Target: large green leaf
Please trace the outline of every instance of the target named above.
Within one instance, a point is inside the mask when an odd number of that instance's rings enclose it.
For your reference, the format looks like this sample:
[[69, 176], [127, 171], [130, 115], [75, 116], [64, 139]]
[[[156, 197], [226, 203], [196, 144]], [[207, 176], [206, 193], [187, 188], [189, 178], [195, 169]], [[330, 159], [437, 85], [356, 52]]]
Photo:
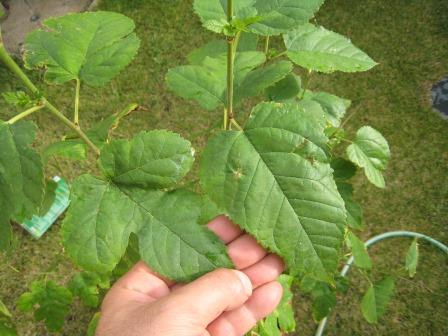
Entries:
[[200, 173], [201, 184], [206, 192], [232, 219], [236, 223], [253, 235], [263, 246], [283, 257], [291, 273], [295, 274], [302, 272], [326, 281], [330, 281], [338, 263], [338, 252], [343, 236], [343, 230], [346, 219], [344, 204], [338, 192], [332, 176], [332, 170], [327, 162], [326, 145], [327, 139], [324, 134], [324, 120], [322, 115], [313, 113], [305, 103], [294, 104], [262, 103], [255, 108], [243, 131], [233, 131], [221, 132], [209, 141], [203, 154]]
[[306, 23], [312, 18], [324, 2], [324, 0], [278, 0], [274, 1], [270, 0], [257, 0], [255, 6], [257, 13], [261, 18], [261, 20], [250, 27], [253, 32], [263, 35], [278, 35], [286, 32], [294, 28], [298, 25]]
[[101, 86], [106, 84], [131, 62], [139, 47], [139, 40], [133, 31], [135, 27], [134, 22], [130, 18], [118, 13], [100, 11], [70, 14], [57, 18], [51, 18], [43, 21], [44, 28], [33, 31], [27, 37], [25, 43], [25, 65], [29, 68], [38, 68], [43, 67], [47, 69], [45, 77], [48, 82], [58, 84], [77, 79], [93, 86]]
[[63, 240], [68, 252], [75, 262], [88, 270], [100, 272], [108, 272], [113, 270], [125, 252], [131, 232], [138, 236], [141, 257], [157, 272], [177, 281], [187, 281], [219, 267], [232, 267], [225, 253], [225, 247], [212, 232], [197, 223], [201, 208], [200, 196], [184, 190], [166, 192], [128, 187], [101, 180], [89, 175], [83, 175], [75, 181], [72, 187], [72, 203], [63, 225]]
[[347, 155], [351, 161], [360, 167], [364, 168], [365, 173], [369, 181], [379, 188], [385, 188], [385, 182], [382, 173], [386, 168], [390, 157], [390, 150], [386, 139], [376, 130], [369, 126], [364, 126], [357, 131], [355, 139], [351, 145], [347, 147]]
[[49, 331], [59, 331], [62, 329], [65, 319], [69, 312], [72, 301], [72, 295], [68, 289], [59, 285], [52, 281], [36, 281], [31, 284], [30, 291], [22, 294], [18, 300], [17, 305], [18, 309], [24, 312], [26, 312], [34, 310], [34, 316], [37, 321], [44, 321]]
[[167, 131], [159, 130], [148, 132], [141, 132], [130, 141], [124, 140], [116, 140], [105, 146], [101, 152], [100, 163], [103, 173], [113, 181], [120, 184], [154, 188], [167, 188], [172, 186], [178, 182], [190, 169], [194, 160], [194, 152], [189, 142], [178, 135]]
[[350, 40], [343, 36], [328, 30], [322, 27], [318, 27], [311, 24], [305, 24], [284, 35], [284, 40], [288, 57], [295, 63], [310, 70], [318, 71], [328, 73], [336, 71], [353, 72], [365, 71], [370, 69], [377, 64], [366, 54], [352, 44]]
[[[226, 73], [227, 67], [226, 54], [215, 52], [210, 54], [214, 57], [205, 56], [210, 46], [206, 45], [191, 54], [189, 58], [192, 65], [181, 66], [169, 70], [166, 79], [169, 88], [179, 96], [188, 99], [192, 99], [196, 101], [204, 108], [208, 110], [212, 110], [226, 103], [227, 81]], [[279, 81], [292, 71], [292, 64], [287, 61], [282, 61], [268, 65], [268, 66], [256, 69], [255, 68], [265, 62], [265, 54], [255, 51], [241, 51], [236, 53], [234, 64], [234, 99], [236, 104], [243, 99], [259, 94], [261, 91]]]
[[372, 262], [365, 246], [364, 242], [360, 240], [357, 236], [350, 231], [348, 231], [346, 242], [351, 251], [354, 258], [355, 265], [360, 268], [370, 270], [372, 267]]
[[0, 248], [5, 249], [9, 245], [10, 233], [9, 220], [13, 218], [18, 221], [22, 221], [37, 213], [43, 199], [45, 185], [42, 160], [39, 154], [33, 149], [30, 146], [35, 137], [36, 126], [32, 123], [22, 121], [12, 125], [7, 124], [0, 121], [0, 223], [1, 229]]
[[202, 205], [200, 196], [185, 190], [177, 190], [167, 192], [149, 188], [162, 188], [171, 187], [184, 176], [192, 164], [193, 154], [189, 142], [172, 133], [164, 131], [142, 132], [130, 141], [113, 141], [104, 147], [100, 157], [101, 168], [109, 177], [108, 181], [84, 174], [73, 183], [71, 197], [71, 206], [64, 221], [62, 229], [64, 244], [69, 254], [76, 263], [88, 270], [103, 273], [112, 271], [122, 258], [128, 246], [131, 232], [137, 236], [140, 255], [155, 271], [168, 277], [180, 281], [190, 280], [219, 267], [231, 267], [224, 245], [212, 232], [198, 223]]
[[341, 98], [337, 96], [324, 92], [314, 92], [306, 90], [304, 95], [304, 99], [309, 99], [315, 101], [321, 105], [325, 113], [325, 116], [329, 122], [335, 127], [339, 127], [341, 120], [344, 116], [351, 103], [349, 100]]
[[387, 306], [392, 297], [393, 293], [395, 287], [393, 278], [387, 277], [376, 283], [371, 285], [364, 296], [362, 300], [361, 306], [363, 315], [366, 320], [370, 323], [377, 323], [380, 318], [382, 317], [385, 312]]

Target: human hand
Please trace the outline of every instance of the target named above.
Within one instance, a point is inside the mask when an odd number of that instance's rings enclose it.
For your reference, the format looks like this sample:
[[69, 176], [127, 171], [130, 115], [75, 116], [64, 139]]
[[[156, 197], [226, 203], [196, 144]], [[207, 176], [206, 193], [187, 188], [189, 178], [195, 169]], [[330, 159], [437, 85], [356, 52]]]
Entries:
[[209, 223], [208, 227], [227, 244], [229, 256], [238, 270], [218, 269], [188, 284], [176, 284], [157, 275], [143, 262], [138, 263], [111, 288], [102, 304], [101, 315], [96, 334], [98, 336], [242, 336], [252, 328], [258, 321], [272, 312], [278, 304], [282, 295], [282, 286], [274, 280], [284, 271], [283, 262], [278, 256], [268, 253], [251, 237], [244, 233], [224, 216], [219, 216]]

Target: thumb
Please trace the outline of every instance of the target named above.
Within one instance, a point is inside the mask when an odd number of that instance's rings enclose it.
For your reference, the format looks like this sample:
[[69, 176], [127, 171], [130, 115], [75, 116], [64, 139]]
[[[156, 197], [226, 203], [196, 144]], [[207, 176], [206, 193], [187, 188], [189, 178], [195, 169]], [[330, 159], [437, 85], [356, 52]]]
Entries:
[[195, 322], [205, 327], [209, 324], [224, 312], [242, 306], [252, 294], [252, 285], [250, 279], [242, 272], [236, 270], [224, 269], [219, 269], [205, 275], [198, 279], [174, 291], [166, 299], [166, 304], [172, 303], [180, 314], [191, 315]]

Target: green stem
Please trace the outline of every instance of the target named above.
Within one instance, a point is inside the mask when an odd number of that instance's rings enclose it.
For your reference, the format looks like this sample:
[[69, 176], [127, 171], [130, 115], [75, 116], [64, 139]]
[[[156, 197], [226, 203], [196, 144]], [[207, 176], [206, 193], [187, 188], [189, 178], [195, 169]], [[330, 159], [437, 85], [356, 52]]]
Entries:
[[268, 60], [269, 44], [270, 38], [269, 34], [267, 37], [266, 35], [264, 46], [264, 51], [266, 58], [266, 60]]
[[8, 69], [21, 79], [21, 80], [24, 84], [31, 92], [35, 94], [39, 93], [38, 89], [30, 80], [17, 64], [11, 57], [6, 50], [2, 42], [1, 37], [0, 38], [0, 61], [2, 61]]
[[[11, 57], [5, 49], [0, 36], [0, 61], [2, 61], [8, 69], [16, 75], [31, 92], [37, 95], [39, 94], [39, 90], [31, 81], [17, 64]], [[45, 98], [42, 98], [42, 102], [44, 106], [48, 108], [50, 112], [68, 127], [78, 134], [81, 139], [94, 151], [96, 155], [101, 154], [99, 150], [79, 127], [73, 123], [68, 119], [53, 105]]]
[[79, 105], [80, 87], [80, 80], [78, 79], [76, 79], [76, 84], [75, 97], [74, 116], [74, 121], [75, 125], [79, 125]]
[[228, 116], [227, 109], [225, 106], [223, 113], [224, 111], [223, 116], [223, 129], [226, 130], [228, 129], [228, 120], [229, 122]]
[[270, 60], [272, 60], [280, 57], [286, 55], [287, 51], [286, 50], [284, 51], [279, 53], [271, 58]]
[[96, 155], [100, 155], [100, 150], [96, 146], [79, 127], [73, 123], [67, 118], [53, 105], [44, 98], [45, 105], [54, 116], [56, 117], [69, 128], [78, 134], [79, 137], [94, 151]]
[[[227, 38], [228, 45], [227, 46], [227, 101], [224, 118], [226, 119], [224, 123], [225, 129], [229, 129], [230, 125], [230, 121], [234, 118], [233, 107], [234, 78], [234, 48], [236, 36], [231, 36]], [[233, 0], [227, 0], [227, 18], [228, 22], [231, 22], [233, 15]]]
[[243, 128], [239, 125], [235, 119], [231, 119], [230, 121], [231, 125], [234, 125], [239, 131], [243, 131]]
[[13, 124], [19, 120], [28, 116], [35, 112], [40, 110], [44, 108], [46, 106], [44, 105], [36, 105], [38, 106], [34, 106], [18, 114], [6, 122], [9, 124]]

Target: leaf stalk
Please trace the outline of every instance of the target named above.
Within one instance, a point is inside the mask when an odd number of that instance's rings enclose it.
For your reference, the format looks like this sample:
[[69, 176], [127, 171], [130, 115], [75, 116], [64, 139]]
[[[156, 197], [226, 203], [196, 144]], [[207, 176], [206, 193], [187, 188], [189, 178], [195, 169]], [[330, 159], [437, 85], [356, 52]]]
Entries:
[[34, 106], [18, 114], [6, 122], [9, 124], [13, 124], [18, 121], [32, 114], [33, 113], [38, 111], [44, 108], [46, 106], [44, 105], [36, 105], [38, 106]]
[[74, 121], [75, 125], [79, 125], [79, 109], [80, 91], [80, 80], [78, 79], [76, 79], [75, 99], [74, 114]]

